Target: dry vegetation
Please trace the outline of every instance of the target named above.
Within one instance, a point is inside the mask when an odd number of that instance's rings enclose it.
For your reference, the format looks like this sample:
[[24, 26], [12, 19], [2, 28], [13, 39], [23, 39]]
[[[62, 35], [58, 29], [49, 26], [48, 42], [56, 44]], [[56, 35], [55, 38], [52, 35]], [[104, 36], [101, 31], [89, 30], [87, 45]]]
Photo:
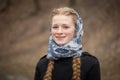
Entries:
[[[33, 80], [35, 67], [40, 57], [46, 54], [47, 47], [48, 43], [49, 31], [49, 12], [52, 8], [60, 6], [68, 6], [69, 4], [68, 0], [39, 0], [39, 4], [41, 5], [40, 11], [35, 11], [35, 7], [32, 0], [11, 0], [12, 4], [10, 5], [9, 9], [3, 12], [0, 12], [0, 80]], [[119, 70], [120, 64], [120, 48], [119, 50], [120, 44], [120, 34], [119, 30], [120, 22], [119, 24], [120, 19], [120, 15], [119, 17], [120, 11], [120, 1], [118, 0], [76, 0], [76, 4], [72, 6], [76, 9], [76, 10], [80, 12], [81, 16], [84, 21], [84, 28], [83, 47], [84, 51], [87, 51], [94, 55], [99, 59], [101, 66], [101, 72], [102, 80], [120, 80], [120, 74]], [[3, 2], [1, 6], [0, 4], [0, 9], [5, 6]]]

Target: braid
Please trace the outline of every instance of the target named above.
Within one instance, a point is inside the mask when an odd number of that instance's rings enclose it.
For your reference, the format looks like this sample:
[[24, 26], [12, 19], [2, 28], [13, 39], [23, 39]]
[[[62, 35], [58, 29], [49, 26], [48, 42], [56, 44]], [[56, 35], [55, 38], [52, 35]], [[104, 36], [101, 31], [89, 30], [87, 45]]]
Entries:
[[52, 80], [52, 71], [54, 67], [54, 60], [50, 60], [48, 66], [47, 70], [44, 77], [44, 80]]
[[72, 66], [73, 70], [73, 80], [81, 80], [80, 77], [80, 72], [81, 74], [80, 68], [81, 62], [79, 57], [73, 57], [73, 62], [72, 60], [73, 64]]
[[[73, 66], [72, 64], [73, 71], [73, 75], [72, 80], [81, 80], [80, 77], [80, 68], [81, 62], [79, 57], [73, 57], [73, 62], [72, 60]], [[54, 67], [54, 60], [50, 60], [48, 66], [47, 70], [44, 77], [44, 80], [52, 80], [52, 71]]]

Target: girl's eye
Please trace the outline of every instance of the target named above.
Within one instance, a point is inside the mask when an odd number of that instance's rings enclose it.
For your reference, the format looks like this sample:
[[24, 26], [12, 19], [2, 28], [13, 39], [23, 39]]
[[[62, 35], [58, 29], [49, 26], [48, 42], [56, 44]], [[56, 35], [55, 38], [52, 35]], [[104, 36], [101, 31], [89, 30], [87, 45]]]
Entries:
[[56, 29], [58, 28], [58, 26], [54, 26], [51, 28]]
[[69, 28], [69, 26], [65, 26], [62, 28], [67, 29]]

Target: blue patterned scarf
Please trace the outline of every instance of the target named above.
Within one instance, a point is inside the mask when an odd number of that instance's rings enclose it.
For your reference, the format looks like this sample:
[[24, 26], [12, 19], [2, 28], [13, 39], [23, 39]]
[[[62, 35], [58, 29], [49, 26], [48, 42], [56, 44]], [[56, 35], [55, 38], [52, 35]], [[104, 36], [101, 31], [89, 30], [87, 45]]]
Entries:
[[74, 36], [72, 40], [66, 44], [62, 46], [57, 45], [52, 38], [51, 34], [49, 38], [49, 43], [48, 50], [47, 59], [51, 59], [58, 60], [59, 58], [63, 58], [77, 56], [77, 57], [81, 56], [82, 52], [82, 43], [81, 43], [83, 32], [83, 22], [79, 15], [80, 14], [76, 14], [77, 16], [77, 20], [76, 27], [74, 28], [76, 28]]

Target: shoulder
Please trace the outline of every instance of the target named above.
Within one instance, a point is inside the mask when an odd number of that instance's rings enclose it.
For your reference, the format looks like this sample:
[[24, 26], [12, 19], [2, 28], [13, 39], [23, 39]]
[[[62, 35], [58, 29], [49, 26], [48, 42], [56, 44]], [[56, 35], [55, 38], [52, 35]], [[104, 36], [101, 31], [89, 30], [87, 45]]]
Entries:
[[83, 62], [91, 64], [99, 64], [99, 62], [98, 58], [87, 52], [83, 52], [81, 57]]
[[[81, 63], [82, 63], [81, 69], [82, 68], [81, 70], [82, 70], [83, 73], [81, 74], [86, 75], [86, 76], [84, 76], [84, 78], [87, 78], [91, 80], [100, 80], [100, 65], [98, 60], [97, 57], [96, 57], [87, 52], [83, 52], [82, 56], [81, 56], [81, 59], [82, 60]], [[87, 76], [87, 77], [86, 77]]]
[[46, 65], [48, 62], [49, 61], [46, 57], [46, 55], [44, 55], [44, 56], [40, 58], [37, 64], [39, 66]]
[[88, 52], [83, 52], [82, 55], [82, 57], [93, 59], [98, 60], [97, 57], [94, 56]]
[[40, 60], [41, 60], [45, 59], [47, 55], [45, 55], [41, 57]]

